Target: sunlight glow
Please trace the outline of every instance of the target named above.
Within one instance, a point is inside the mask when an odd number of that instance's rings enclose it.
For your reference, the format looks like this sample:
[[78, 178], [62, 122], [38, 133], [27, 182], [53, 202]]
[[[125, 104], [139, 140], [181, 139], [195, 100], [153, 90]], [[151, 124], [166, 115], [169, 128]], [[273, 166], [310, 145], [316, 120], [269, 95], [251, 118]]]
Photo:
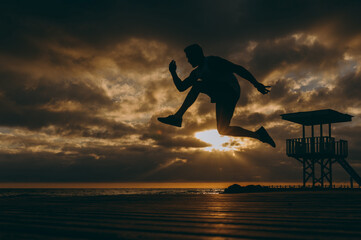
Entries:
[[204, 150], [209, 151], [215, 150], [222, 151], [231, 151], [236, 149], [236, 147], [239, 147], [240, 143], [242, 146], [243, 141], [237, 141], [236, 145], [234, 141], [233, 142], [231, 137], [225, 136], [221, 136], [218, 132], [218, 131], [214, 129], [212, 130], [208, 130], [200, 132], [195, 133], [195, 137], [207, 143], [211, 144], [211, 146], [209, 147], [204, 148]]

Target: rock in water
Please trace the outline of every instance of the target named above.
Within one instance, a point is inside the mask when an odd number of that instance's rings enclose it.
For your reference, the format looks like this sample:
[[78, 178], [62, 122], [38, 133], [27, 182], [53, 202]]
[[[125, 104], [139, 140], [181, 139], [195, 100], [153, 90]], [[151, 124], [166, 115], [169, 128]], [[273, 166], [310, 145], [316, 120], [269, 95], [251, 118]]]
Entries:
[[243, 187], [237, 184], [233, 184], [224, 190], [224, 193], [228, 194], [231, 193], [243, 193], [260, 192], [265, 192], [270, 191], [269, 187], [257, 185], [250, 185]]

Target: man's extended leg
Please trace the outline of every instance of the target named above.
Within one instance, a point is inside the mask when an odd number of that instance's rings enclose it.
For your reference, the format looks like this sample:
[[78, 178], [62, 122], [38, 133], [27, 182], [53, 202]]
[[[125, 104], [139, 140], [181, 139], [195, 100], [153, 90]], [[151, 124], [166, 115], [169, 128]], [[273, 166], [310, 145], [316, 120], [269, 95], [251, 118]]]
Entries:
[[216, 111], [217, 129], [220, 134], [232, 136], [249, 137], [258, 139], [258, 135], [254, 132], [243, 128], [238, 126], [230, 126], [231, 119], [232, 119], [236, 104], [236, 101], [229, 101], [225, 102], [217, 102], [216, 105]]
[[171, 115], [167, 117], [159, 117], [158, 120], [163, 123], [179, 127], [181, 127], [182, 122], [182, 118], [184, 114], [187, 110], [196, 100], [200, 92], [200, 87], [196, 85], [192, 87], [192, 88], [187, 95], [183, 103], [177, 112], [173, 115]]
[[254, 138], [267, 143], [274, 147], [275, 147], [275, 144], [271, 137], [268, 134], [266, 130], [262, 127], [258, 130], [254, 132], [243, 128], [238, 126], [230, 126], [230, 122], [233, 116], [234, 110], [236, 105], [236, 101], [229, 101], [225, 102], [216, 102], [216, 110], [217, 128], [218, 132], [223, 135], [233, 136], [246, 137]]

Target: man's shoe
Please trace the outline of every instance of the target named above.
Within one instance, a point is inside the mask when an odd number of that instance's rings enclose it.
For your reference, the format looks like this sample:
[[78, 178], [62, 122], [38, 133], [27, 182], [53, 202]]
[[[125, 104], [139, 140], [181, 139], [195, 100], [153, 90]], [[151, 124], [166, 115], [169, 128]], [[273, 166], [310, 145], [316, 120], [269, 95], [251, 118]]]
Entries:
[[159, 121], [165, 124], [172, 125], [172, 126], [181, 127], [182, 123], [182, 118], [178, 118], [174, 116], [176, 115], [171, 115], [167, 117], [159, 117], [158, 120]]
[[275, 142], [273, 140], [267, 132], [264, 127], [259, 128], [256, 132], [260, 137], [260, 141], [262, 141], [262, 142], [270, 144], [274, 149], [276, 146]]

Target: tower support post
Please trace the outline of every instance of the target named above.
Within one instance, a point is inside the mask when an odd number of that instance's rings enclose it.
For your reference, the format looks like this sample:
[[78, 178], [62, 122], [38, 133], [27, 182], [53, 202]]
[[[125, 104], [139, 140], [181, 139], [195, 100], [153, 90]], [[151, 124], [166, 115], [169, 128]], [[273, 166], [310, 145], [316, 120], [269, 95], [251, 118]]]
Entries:
[[311, 170], [312, 186], [314, 189], [316, 181], [315, 176], [315, 160], [313, 159], [311, 159]]
[[303, 186], [305, 189], [306, 185], [306, 181], [307, 183], [306, 176], [306, 159], [302, 159], [303, 169]]
[[332, 159], [329, 159], [329, 178], [330, 188], [333, 188], [333, 183], [332, 168]]
[[321, 171], [320, 182], [322, 189], [324, 186], [325, 170], [324, 161], [324, 159], [320, 159], [320, 169]]

